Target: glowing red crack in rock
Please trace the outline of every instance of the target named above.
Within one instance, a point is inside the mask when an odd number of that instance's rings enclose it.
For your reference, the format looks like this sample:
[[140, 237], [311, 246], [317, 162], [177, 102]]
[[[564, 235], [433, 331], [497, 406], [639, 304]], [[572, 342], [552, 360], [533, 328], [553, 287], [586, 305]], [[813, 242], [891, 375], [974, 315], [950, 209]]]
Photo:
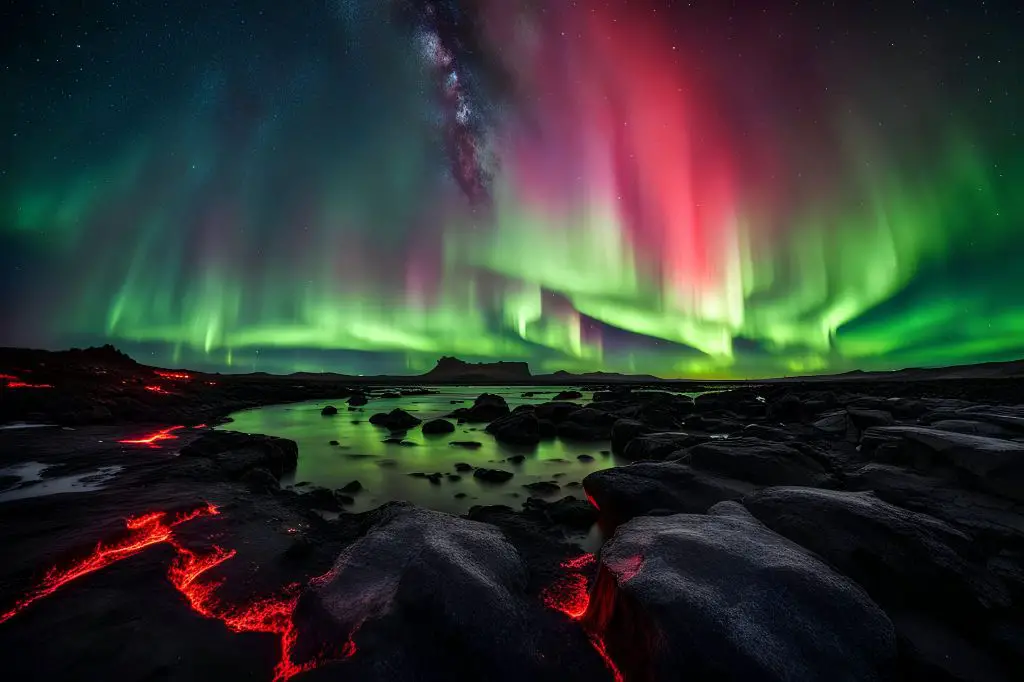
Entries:
[[46, 389], [52, 388], [52, 385], [48, 384], [34, 384], [28, 383], [18, 380], [11, 381], [8, 381], [6, 385], [9, 388], [23, 388]]
[[[579, 622], [587, 612], [590, 604], [590, 596], [587, 576], [579, 572], [596, 562], [596, 556], [590, 552], [578, 557], [564, 561], [559, 566], [569, 572], [565, 576], [557, 580], [549, 587], [542, 591], [541, 598], [546, 607], [559, 611]], [[602, 659], [616, 682], [624, 682], [623, 676], [615, 663], [608, 654], [603, 638], [599, 633], [587, 630], [587, 635], [592, 646]]]
[[129, 439], [117, 441], [123, 444], [135, 444], [155, 446], [160, 441], [177, 439], [179, 437], [173, 434], [174, 431], [184, 428], [184, 426], [172, 426], [158, 431], [138, 439]]
[[163, 512], [156, 512], [126, 520], [126, 527], [131, 532], [129, 537], [109, 545], [99, 544], [91, 554], [65, 568], [54, 567], [48, 571], [39, 585], [7, 611], [0, 616], [0, 623], [5, 622], [22, 611], [33, 603], [56, 592], [61, 587], [76, 579], [134, 555], [147, 547], [168, 541], [172, 533], [172, 527], [201, 516], [208, 516], [218, 514], [217, 508], [211, 504], [178, 517], [168, 523]]
[[156, 385], [148, 385], [144, 387], [146, 391], [147, 390], [155, 393], [168, 395], [171, 393], [160, 386]]
[[51, 594], [71, 581], [134, 555], [151, 545], [168, 542], [177, 553], [168, 571], [169, 581], [184, 597], [193, 610], [204, 617], [220, 620], [230, 631], [275, 634], [280, 637], [280, 659], [274, 670], [274, 682], [283, 682], [328, 660], [339, 660], [351, 657], [358, 651], [351, 635], [336, 651], [324, 652], [314, 659], [303, 663], [294, 663], [292, 655], [297, 636], [293, 616], [299, 598], [300, 586], [297, 582], [287, 586], [281, 595], [258, 599], [246, 606], [230, 606], [217, 599], [215, 593], [221, 583], [214, 581], [200, 582], [203, 574], [235, 556], [237, 551], [213, 546], [209, 552], [203, 554], [184, 547], [173, 538], [173, 527], [202, 516], [213, 516], [219, 513], [217, 507], [209, 503], [205, 506], [177, 516], [168, 523], [164, 511], [126, 519], [126, 528], [132, 533], [126, 539], [111, 545], [100, 544], [91, 555], [65, 569], [50, 569], [39, 586], [0, 617], [0, 623], [5, 622], [35, 602]]
[[192, 378], [189, 374], [182, 372], [158, 371], [153, 371], [156, 375], [162, 378], [170, 380], [189, 380]]

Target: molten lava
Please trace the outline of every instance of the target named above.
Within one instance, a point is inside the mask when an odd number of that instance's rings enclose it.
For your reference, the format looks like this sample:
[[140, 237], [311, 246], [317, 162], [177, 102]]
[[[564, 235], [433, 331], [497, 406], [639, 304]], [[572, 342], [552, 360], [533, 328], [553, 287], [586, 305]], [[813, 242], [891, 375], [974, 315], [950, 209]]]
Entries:
[[[559, 566], [567, 571], [566, 575], [541, 592], [542, 602], [549, 608], [562, 612], [574, 620], [580, 621], [587, 612], [590, 605], [589, 579], [582, 571], [596, 562], [595, 554], [587, 553], [578, 557], [564, 561]], [[602, 659], [616, 682], [624, 682], [623, 676], [615, 663], [609, 656], [603, 638], [600, 633], [588, 630], [587, 635], [592, 646]]]
[[154, 373], [159, 377], [170, 380], [189, 380], [192, 378], [189, 374], [182, 372], [160, 371], [155, 369]]
[[208, 505], [176, 518], [169, 523], [165, 522], [165, 513], [156, 512], [139, 517], [127, 519], [126, 526], [130, 533], [128, 537], [111, 545], [99, 544], [89, 556], [64, 568], [54, 567], [47, 572], [40, 584], [25, 597], [17, 602], [11, 609], [0, 616], [0, 623], [5, 622], [38, 600], [50, 595], [69, 582], [136, 554], [147, 547], [167, 541], [171, 538], [173, 527], [201, 516], [215, 515], [219, 512], [214, 505]]
[[11, 380], [6, 383], [7, 388], [24, 388], [47, 389], [52, 388], [52, 385], [48, 384], [34, 384], [28, 383], [18, 380]]
[[160, 394], [168, 395], [171, 393], [158, 385], [148, 385], [144, 386], [145, 390]]
[[136, 444], [154, 446], [160, 441], [177, 439], [179, 436], [172, 434], [175, 431], [186, 427], [183, 426], [173, 426], [155, 432], [146, 436], [136, 439], [129, 439], [117, 441], [123, 444]]
[[219, 513], [217, 506], [209, 504], [175, 517], [168, 523], [165, 512], [155, 512], [125, 520], [129, 537], [110, 545], [101, 544], [87, 557], [64, 569], [52, 568], [38, 586], [0, 617], [0, 623], [6, 622], [36, 601], [50, 595], [71, 581], [134, 555], [150, 546], [166, 542], [174, 548], [177, 554], [168, 571], [169, 581], [184, 597], [192, 609], [202, 616], [222, 621], [231, 631], [275, 634], [280, 637], [280, 658], [274, 670], [274, 682], [284, 682], [298, 674], [313, 669], [325, 661], [346, 659], [355, 654], [357, 649], [351, 635], [336, 651], [323, 652], [315, 659], [302, 663], [294, 663], [292, 654], [297, 637], [293, 616], [299, 598], [300, 586], [297, 582], [287, 586], [281, 595], [259, 599], [245, 606], [231, 606], [218, 600], [215, 593], [221, 582], [201, 581], [202, 575], [235, 556], [236, 550], [227, 550], [215, 545], [206, 553], [199, 553], [183, 546], [173, 537], [173, 528], [201, 516], [213, 516]]

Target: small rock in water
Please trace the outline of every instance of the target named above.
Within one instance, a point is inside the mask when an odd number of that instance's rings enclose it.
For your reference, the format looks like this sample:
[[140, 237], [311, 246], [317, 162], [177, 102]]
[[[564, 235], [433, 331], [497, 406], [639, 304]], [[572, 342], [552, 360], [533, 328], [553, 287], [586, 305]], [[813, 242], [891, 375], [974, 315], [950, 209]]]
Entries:
[[332, 416], [338, 413], [337, 407], [330, 405], [324, 407], [321, 411], [321, 416]]
[[462, 478], [460, 475], [456, 474], [447, 474], [447, 477], [450, 482], [457, 482], [461, 480]]
[[521, 464], [525, 459], [525, 455], [515, 455], [508, 458], [507, 457], [507, 461], [514, 464]]
[[582, 397], [582, 393], [578, 391], [574, 390], [570, 390], [564, 391], [558, 393], [554, 398], [555, 401], [566, 400], [571, 400], [578, 399]]
[[456, 499], [463, 499], [467, 497], [467, 493], [461, 492], [457, 493], [453, 496]]
[[493, 483], [505, 483], [513, 477], [513, 473], [507, 471], [495, 469], [479, 468], [474, 471], [474, 477], [483, 481]]
[[581, 454], [577, 456], [577, 459], [582, 462], [589, 462], [594, 461], [594, 457], [590, 455], [586, 454]]
[[541, 482], [526, 483], [522, 486], [535, 494], [546, 495], [555, 494], [561, 490], [560, 486], [554, 482]]
[[348, 405], [353, 406], [361, 406], [366, 405], [368, 401], [366, 395], [360, 392], [356, 392], [347, 401]]
[[459, 472], [467, 472], [473, 470], [473, 466], [467, 463], [459, 462], [454, 465], [455, 470]]
[[339, 445], [339, 441], [335, 440], [330, 440], [329, 443], [330, 445], [335, 446]]
[[363, 488], [359, 480], [354, 480], [339, 489], [342, 493], [353, 493], [361, 491]]
[[469, 449], [477, 449], [482, 447], [482, 443], [475, 441], [451, 441], [449, 444], [456, 447], [461, 447]]
[[454, 431], [455, 427], [451, 422], [444, 419], [434, 419], [423, 424], [422, 431], [425, 434], [439, 434], [450, 433]]

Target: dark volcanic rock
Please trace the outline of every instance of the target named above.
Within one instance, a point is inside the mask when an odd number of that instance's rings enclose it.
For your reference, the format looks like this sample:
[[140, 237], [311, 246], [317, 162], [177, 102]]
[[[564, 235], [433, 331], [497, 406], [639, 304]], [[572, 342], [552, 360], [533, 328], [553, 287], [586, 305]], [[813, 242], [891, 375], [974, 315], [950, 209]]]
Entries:
[[330, 405], [324, 407], [321, 411], [321, 416], [332, 416], [338, 413], [337, 407]]
[[598, 441], [610, 439], [613, 425], [618, 419], [616, 415], [589, 407], [576, 409], [557, 425], [557, 435], [562, 438], [585, 441]]
[[492, 421], [510, 413], [507, 403], [501, 396], [484, 393], [475, 399], [473, 406], [466, 408], [460, 408], [452, 412], [448, 416], [457, 418], [461, 421], [477, 423]]
[[633, 419], [620, 419], [613, 423], [611, 434], [611, 439], [612, 451], [618, 454], [622, 454], [628, 444], [633, 438], [650, 433], [656, 429], [643, 422]]
[[716, 505], [708, 515], [682, 515], [637, 518], [621, 527], [601, 551], [601, 573], [585, 619], [603, 635], [609, 652], [628, 680], [694, 680], [864, 682], [885, 679], [895, 656], [895, 638], [891, 622], [857, 585], [834, 571], [811, 553], [767, 529], [733, 501]]
[[322, 487], [309, 487], [302, 495], [301, 499], [312, 508], [328, 511], [341, 511], [343, 499], [333, 491]]
[[379, 520], [367, 534], [342, 552], [331, 570], [301, 597], [296, 612], [296, 659], [303, 662], [322, 649], [337, 650], [339, 643], [355, 640], [359, 653], [344, 662], [309, 673], [310, 679], [354, 679], [398, 682], [456, 680], [472, 680], [561, 682], [569, 669], [582, 679], [604, 679], [608, 674], [581, 629], [564, 619], [554, 618], [538, 601], [527, 597], [528, 572], [523, 559], [498, 528], [487, 524], [406, 506], [392, 505], [374, 513]]
[[530, 492], [541, 495], [550, 495], [558, 492], [562, 489], [557, 483], [553, 482], [542, 481], [525, 484], [522, 486], [530, 491]]
[[450, 422], [444, 419], [434, 419], [424, 423], [422, 427], [422, 432], [429, 435], [442, 434], [454, 432], [455, 426]]
[[863, 434], [862, 450], [873, 454], [878, 460], [911, 466], [916, 469], [943, 477], [956, 478], [967, 481], [981, 489], [1019, 501], [1024, 501], [1024, 443], [1015, 441], [964, 434], [925, 427], [907, 426], [872, 427]]
[[970, 552], [970, 537], [932, 516], [906, 510], [883, 501], [870, 493], [829, 491], [806, 488], [768, 488], [745, 498], [743, 502], [753, 515], [772, 529], [814, 552], [861, 585], [881, 604], [901, 606], [911, 602], [918, 608], [933, 608], [952, 617], [964, 617], [964, 612], [1002, 604], [1008, 599], [1004, 589], [964, 557]]
[[368, 401], [367, 397], [364, 393], [360, 392], [356, 392], [347, 400], [347, 404], [351, 406], [362, 406], [366, 405]]
[[222, 475], [228, 478], [239, 478], [250, 469], [263, 468], [279, 479], [285, 472], [295, 470], [298, 458], [298, 447], [294, 441], [268, 436], [247, 434], [229, 431], [209, 431], [187, 445], [180, 450], [180, 456], [186, 458], [202, 458], [211, 461]]
[[377, 413], [371, 416], [369, 420], [372, 424], [393, 430], [399, 430], [403, 431], [413, 427], [421, 423], [420, 419], [400, 408], [396, 408], [388, 413]]
[[847, 411], [852, 422], [858, 429], [863, 430], [875, 426], [888, 426], [893, 425], [895, 421], [891, 413], [885, 410], [867, 409], [850, 407]]
[[380, 442], [390, 444], [399, 445], [405, 447], [414, 447], [418, 446], [417, 442], [405, 440], [401, 438], [397, 437], [389, 437]]
[[255, 468], [247, 470], [239, 479], [255, 492], [271, 492], [280, 488], [278, 479], [265, 468]]
[[582, 398], [582, 393], [578, 391], [574, 390], [560, 391], [554, 398], [555, 401], [570, 400], [578, 399]]
[[549, 402], [534, 406], [534, 411], [538, 419], [545, 420], [557, 424], [568, 418], [572, 414], [581, 409], [579, 404], [571, 402], [557, 402]]
[[349, 494], [358, 492], [364, 489], [362, 485], [359, 480], [354, 480], [338, 489], [343, 493]]
[[524, 505], [524, 510], [540, 514], [550, 523], [575, 530], [589, 530], [598, 519], [598, 511], [594, 506], [585, 500], [580, 500], [571, 495], [556, 501], [549, 502], [541, 498], [529, 497]]
[[491, 483], [505, 483], [513, 477], [513, 473], [503, 470], [483, 468], [477, 468], [474, 472], [474, 477], [480, 480]]
[[749, 438], [736, 438], [727, 440], [711, 441], [693, 447], [688, 450], [686, 461], [695, 468], [705, 470], [762, 485], [799, 485], [818, 486], [829, 485], [831, 479], [822, 464], [816, 459], [796, 449], [785, 444]]
[[718, 502], [739, 499], [754, 490], [754, 486], [744, 482], [717, 477], [674, 462], [639, 462], [622, 467], [611, 468], [590, 474], [583, 479], [584, 489], [597, 507], [614, 523], [620, 523], [658, 509], [690, 513], [702, 513]]
[[577, 456], [577, 460], [583, 462], [590, 462], [594, 461], [594, 457], [588, 454], [581, 454]]
[[539, 421], [533, 412], [519, 412], [498, 419], [490, 423], [485, 430], [493, 435], [497, 441], [522, 445], [535, 445], [541, 440]]
[[708, 436], [701, 436], [683, 432], [663, 432], [641, 435], [630, 440], [622, 453], [625, 458], [632, 460], [663, 460], [687, 448], [709, 440]]
[[448, 445], [469, 449], [477, 449], [483, 446], [481, 442], [475, 441], [450, 441]]
[[465, 472], [472, 471], [474, 467], [467, 463], [459, 462], [454, 465], [455, 470], [461, 472]]

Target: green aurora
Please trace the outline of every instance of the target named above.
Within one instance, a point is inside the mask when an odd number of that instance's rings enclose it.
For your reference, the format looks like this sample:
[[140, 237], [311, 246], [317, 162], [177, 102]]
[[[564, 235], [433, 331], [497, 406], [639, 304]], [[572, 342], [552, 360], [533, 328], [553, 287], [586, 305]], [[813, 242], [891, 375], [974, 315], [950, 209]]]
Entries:
[[[23, 93], [1, 110], [9, 126], [0, 196], [0, 240], [4, 251], [6, 343], [54, 347], [108, 341], [149, 362], [225, 371], [401, 372], [428, 369], [439, 356], [530, 361], [534, 371], [597, 370], [651, 373], [666, 377], [743, 378], [1008, 360], [1024, 356], [1024, 147], [1013, 125], [1022, 97], [1006, 88], [1011, 63], [977, 82], [924, 68], [936, 52], [856, 55], [906, 28], [899, 22], [882, 35], [806, 55], [824, 64], [812, 83], [791, 84], [754, 21], [745, 30], [750, 53], [761, 53], [773, 82], [737, 68], [726, 47], [703, 38], [686, 43], [657, 22], [619, 22], [620, 2], [595, 12], [533, 12], [528, 4], [483, 2], [478, 33], [514, 87], [486, 87], [482, 66], [463, 56], [442, 25], [397, 22], [368, 3], [348, 3], [352, 12], [302, 18], [268, 5], [266, 15], [236, 8], [249, 27], [201, 16], [132, 59], [143, 26], [91, 33], [37, 65], [17, 49], [5, 91]], [[285, 15], [310, 37], [300, 48], [270, 37]], [[776, 100], [756, 112], [736, 106], [766, 88]], [[987, 64], [999, 61], [1003, 44], [993, 38], [982, 52]], [[485, 178], [486, 197], [467, 196], [468, 177]], [[518, 12], [517, 30], [504, 28], [510, 11]]]

